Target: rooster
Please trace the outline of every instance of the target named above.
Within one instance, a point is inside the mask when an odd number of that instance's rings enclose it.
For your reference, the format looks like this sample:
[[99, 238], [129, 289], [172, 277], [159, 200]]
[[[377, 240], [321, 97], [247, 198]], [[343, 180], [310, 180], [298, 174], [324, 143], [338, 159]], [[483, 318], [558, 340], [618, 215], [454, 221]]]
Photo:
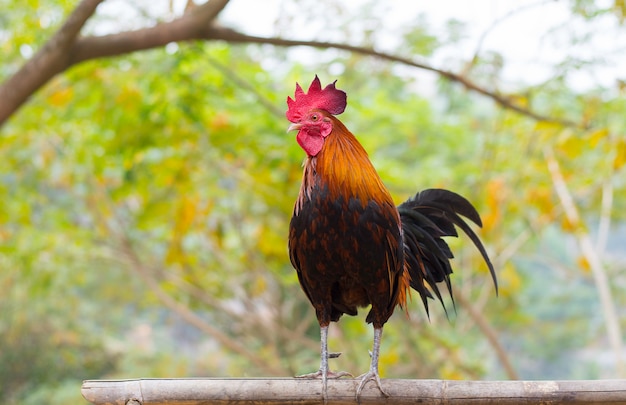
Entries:
[[315, 310], [321, 333], [321, 363], [319, 371], [299, 377], [322, 379], [324, 400], [327, 396], [327, 380], [351, 374], [329, 371], [328, 358], [338, 356], [329, 352], [327, 342], [329, 323], [338, 321], [343, 314], [356, 315], [359, 307], [371, 306], [365, 322], [373, 324], [374, 338], [369, 371], [363, 375], [356, 392], [357, 399], [367, 383], [372, 380], [384, 396], [388, 396], [381, 384], [378, 368], [380, 346], [383, 328], [397, 306], [404, 307], [411, 288], [418, 292], [428, 314], [428, 299], [434, 296], [443, 304], [442, 296], [437, 283], [444, 282], [452, 298], [452, 289], [450, 280], [452, 251], [441, 237], [458, 236], [455, 225], [462, 229], [477, 247], [488, 267], [497, 292], [497, 283], [494, 268], [479, 238], [461, 216], [481, 226], [480, 216], [471, 204], [458, 194], [442, 189], [425, 189], [397, 207], [369, 159], [365, 150], [353, 135], [336, 116], [346, 110], [347, 94], [335, 87], [336, 81], [323, 88], [316, 75], [306, 94], [297, 83], [294, 98], [288, 97], [286, 117], [292, 123], [287, 131], [297, 131], [296, 140], [307, 155], [300, 191], [295, 204], [289, 230], [289, 254], [303, 290]]

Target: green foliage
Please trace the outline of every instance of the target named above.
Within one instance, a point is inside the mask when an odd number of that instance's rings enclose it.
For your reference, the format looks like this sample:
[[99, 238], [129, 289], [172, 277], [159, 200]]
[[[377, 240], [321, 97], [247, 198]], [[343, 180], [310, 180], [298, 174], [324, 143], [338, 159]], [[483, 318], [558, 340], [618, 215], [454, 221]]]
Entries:
[[414, 28], [405, 34], [405, 40], [409, 54], [425, 56], [430, 56], [437, 49], [440, 44], [438, 38], [430, 33], [430, 30], [427, 24], [427, 18], [425, 15], [421, 15]]
[[590, 19], [605, 14], [614, 15], [622, 25], [626, 16], [626, 3], [622, 0], [614, 0], [608, 4], [605, 2], [598, 2], [591, 0], [573, 0], [573, 9], [575, 13], [580, 15], [585, 18]]
[[75, 7], [75, 1], [48, 1], [30, 0], [17, 2], [13, 0], [0, 0], [0, 9], [4, 11], [0, 15], [0, 50], [3, 56], [3, 60], [0, 66], [0, 81], [3, 81], [18, 69], [20, 65], [34, 53], [54, 32], [64, 19], [69, 11]]

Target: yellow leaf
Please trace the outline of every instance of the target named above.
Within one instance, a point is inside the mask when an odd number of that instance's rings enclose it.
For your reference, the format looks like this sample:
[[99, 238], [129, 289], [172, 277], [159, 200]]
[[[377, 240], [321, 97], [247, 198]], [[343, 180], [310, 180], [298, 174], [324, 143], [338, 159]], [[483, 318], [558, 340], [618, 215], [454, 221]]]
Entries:
[[253, 297], [258, 296], [265, 292], [267, 289], [267, 282], [264, 277], [256, 277], [252, 286], [252, 288], [250, 292]]
[[558, 149], [565, 154], [566, 157], [570, 159], [575, 159], [581, 155], [587, 148], [588, 144], [585, 140], [581, 138], [570, 134], [558, 145]]
[[526, 199], [528, 203], [539, 209], [540, 213], [546, 215], [552, 215], [554, 208], [555, 204], [552, 198], [552, 190], [544, 186], [539, 186], [527, 189], [526, 191]]
[[588, 260], [583, 256], [579, 256], [577, 260], [577, 265], [582, 269], [584, 273], [589, 273], [591, 269]]
[[589, 137], [589, 143], [591, 147], [596, 147], [600, 141], [606, 138], [609, 134], [609, 130], [606, 128], [602, 128], [591, 133]]
[[172, 232], [172, 236], [167, 254], [165, 259], [167, 264], [180, 263], [186, 261], [185, 253], [182, 247], [182, 241], [184, 237], [189, 231], [196, 217], [197, 209], [197, 197], [192, 197], [184, 196], [179, 202], [179, 203], [175, 217], [175, 222]]
[[579, 221], [574, 223], [571, 222], [567, 217], [563, 217], [561, 223], [561, 229], [566, 232], [574, 233], [578, 231], [583, 227], [581, 223]]
[[619, 139], [616, 143], [616, 154], [615, 158], [613, 162], [613, 169], [616, 171], [621, 169], [626, 163], [626, 139]]
[[544, 121], [540, 121], [535, 124], [534, 128], [533, 128], [535, 132], [539, 133], [541, 138], [545, 140], [556, 137], [564, 128], [562, 124], [552, 122]]
[[499, 295], [503, 297], [514, 296], [522, 289], [522, 285], [523, 281], [516, 268], [511, 262], [507, 262], [502, 270], [498, 273], [499, 287]]
[[177, 263], [183, 263], [185, 259], [185, 256], [181, 246], [180, 239], [176, 239], [171, 241], [165, 258], [165, 263], [169, 265]]
[[462, 380], [466, 378], [466, 377], [461, 371], [460, 373], [459, 367], [455, 367], [451, 364], [447, 364], [442, 368], [440, 372], [441, 374], [441, 378], [447, 380]]
[[489, 181], [486, 186], [486, 201], [488, 209], [483, 216], [483, 227], [486, 233], [498, 226], [502, 219], [502, 206], [506, 198], [507, 198], [508, 190], [506, 186], [506, 182], [501, 178], [496, 178]]
[[380, 358], [380, 363], [383, 365], [387, 365], [392, 366], [398, 364], [400, 360], [400, 357], [397, 350], [390, 349], [392, 350], [387, 350], [382, 352]]
[[509, 101], [519, 107], [524, 108], [528, 108], [529, 106], [529, 99], [526, 95], [516, 94], [518, 95], [513, 95], [509, 96]]
[[197, 197], [192, 197], [184, 196], [179, 203], [176, 218], [175, 228], [174, 232], [183, 234], [187, 232], [191, 226], [196, 217], [197, 209], [196, 210], [197, 202]]
[[259, 228], [257, 240], [258, 249], [266, 256], [272, 256], [283, 257], [286, 253], [286, 240], [283, 232], [279, 233], [267, 226]]
[[66, 87], [64, 88], [60, 88], [52, 93], [48, 98], [48, 102], [52, 105], [58, 107], [66, 106], [73, 97], [73, 89], [70, 87]]
[[141, 98], [141, 94], [138, 89], [130, 86], [125, 86], [115, 99], [117, 104], [121, 107], [127, 107], [136, 105], [140, 102]]

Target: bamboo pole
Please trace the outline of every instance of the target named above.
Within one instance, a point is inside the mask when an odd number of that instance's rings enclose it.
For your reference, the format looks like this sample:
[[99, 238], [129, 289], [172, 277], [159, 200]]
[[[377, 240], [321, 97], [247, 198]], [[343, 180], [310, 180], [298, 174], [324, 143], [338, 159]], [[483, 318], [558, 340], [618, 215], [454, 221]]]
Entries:
[[[252, 405], [317, 404], [322, 402], [321, 380], [282, 378], [272, 379], [202, 378], [198, 379], [142, 379], [120, 380], [88, 380], [83, 382], [81, 393], [86, 400], [97, 405], [188, 405], [227, 404]], [[471, 381], [383, 379], [382, 384], [391, 397], [384, 398], [374, 384], [368, 384], [363, 391], [360, 400], [361, 404], [428, 404], [447, 405], [470, 404], [475, 405], [488, 404], [523, 405], [536, 404], [626, 404], [626, 380], [535, 381]], [[360, 380], [352, 379], [342, 379], [328, 381], [328, 404], [356, 404], [355, 391]]]

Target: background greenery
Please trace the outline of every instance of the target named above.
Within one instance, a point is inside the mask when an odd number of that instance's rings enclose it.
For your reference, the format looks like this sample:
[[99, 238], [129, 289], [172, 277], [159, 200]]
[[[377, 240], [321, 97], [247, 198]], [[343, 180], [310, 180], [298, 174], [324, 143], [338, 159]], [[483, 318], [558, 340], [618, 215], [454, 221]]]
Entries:
[[[286, 135], [285, 97], [292, 94], [296, 80], [306, 85], [317, 72], [324, 83], [338, 78], [338, 86], [348, 92], [348, 109], [340, 118], [361, 140], [398, 203], [421, 188], [444, 187], [459, 192], [475, 203], [484, 220], [482, 236], [498, 270], [500, 297], [495, 298], [487, 272], [467, 240], [450, 241], [456, 252], [454, 284], [460, 299], [449, 323], [442, 310], [434, 309], [429, 322], [416, 298], [409, 307], [410, 319], [398, 312], [387, 325], [382, 350], [381, 371], [386, 378], [555, 379], [624, 377], [623, 354], [611, 345], [606, 330], [625, 327], [626, 239], [626, 87], [622, 81], [577, 88], [570, 78], [600, 69], [606, 61], [594, 54], [582, 60], [572, 51], [554, 63], [550, 79], [540, 84], [527, 82], [523, 76], [503, 84], [502, 67], [510, 63], [506, 55], [478, 52], [473, 60], [448, 59], [451, 71], [464, 69], [465, 79], [496, 89], [499, 82], [511, 99], [561, 123], [542, 121], [496, 105], [490, 99], [434, 75], [422, 76], [418, 69], [346, 52], [197, 41], [78, 65], [50, 81], [0, 131], [0, 381], [0, 402], [7, 404], [49, 404], [82, 403], [79, 390], [82, 379], [205, 376], [287, 376], [311, 371], [318, 366], [318, 325], [288, 260], [286, 245], [288, 222], [299, 185], [303, 154], [290, 133]], [[345, 43], [378, 44], [391, 31], [395, 36], [394, 53], [407, 57], [436, 58], [438, 50], [460, 46], [470, 23], [452, 20], [443, 27], [431, 27], [428, 15], [415, 15], [414, 25], [378, 29], [376, 2], [367, 2], [358, 14], [333, 1], [300, 1], [285, 2], [276, 27], [282, 37], [336, 35]], [[76, 3], [68, 1], [0, 0], [0, 82], [5, 80], [50, 37]], [[345, 318], [331, 330], [331, 349], [345, 352], [332, 366], [358, 374], [366, 370], [372, 334], [362, 312], [357, 318]], [[609, 18], [617, 33], [624, 29], [624, 2], [567, 1], [572, 23], [585, 28]], [[98, 12], [89, 23], [88, 32], [126, 24], [147, 25], [164, 17], [140, 2], [134, 10], [143, 17], [131, 22]], [[564, 36], [568, 45], [593, 48], [593, 38], [580, 39], [571, 30], [544, 33]], [[608, 300], [619, 321], [611, 323], [598, 274], [610, 280]], [[584, 248], [585, 240], [592, 241], [592, 254]], [[305, 26], [299, 18], [311, 11]], [[311, 12], [322, 5], [328, 12]]]

